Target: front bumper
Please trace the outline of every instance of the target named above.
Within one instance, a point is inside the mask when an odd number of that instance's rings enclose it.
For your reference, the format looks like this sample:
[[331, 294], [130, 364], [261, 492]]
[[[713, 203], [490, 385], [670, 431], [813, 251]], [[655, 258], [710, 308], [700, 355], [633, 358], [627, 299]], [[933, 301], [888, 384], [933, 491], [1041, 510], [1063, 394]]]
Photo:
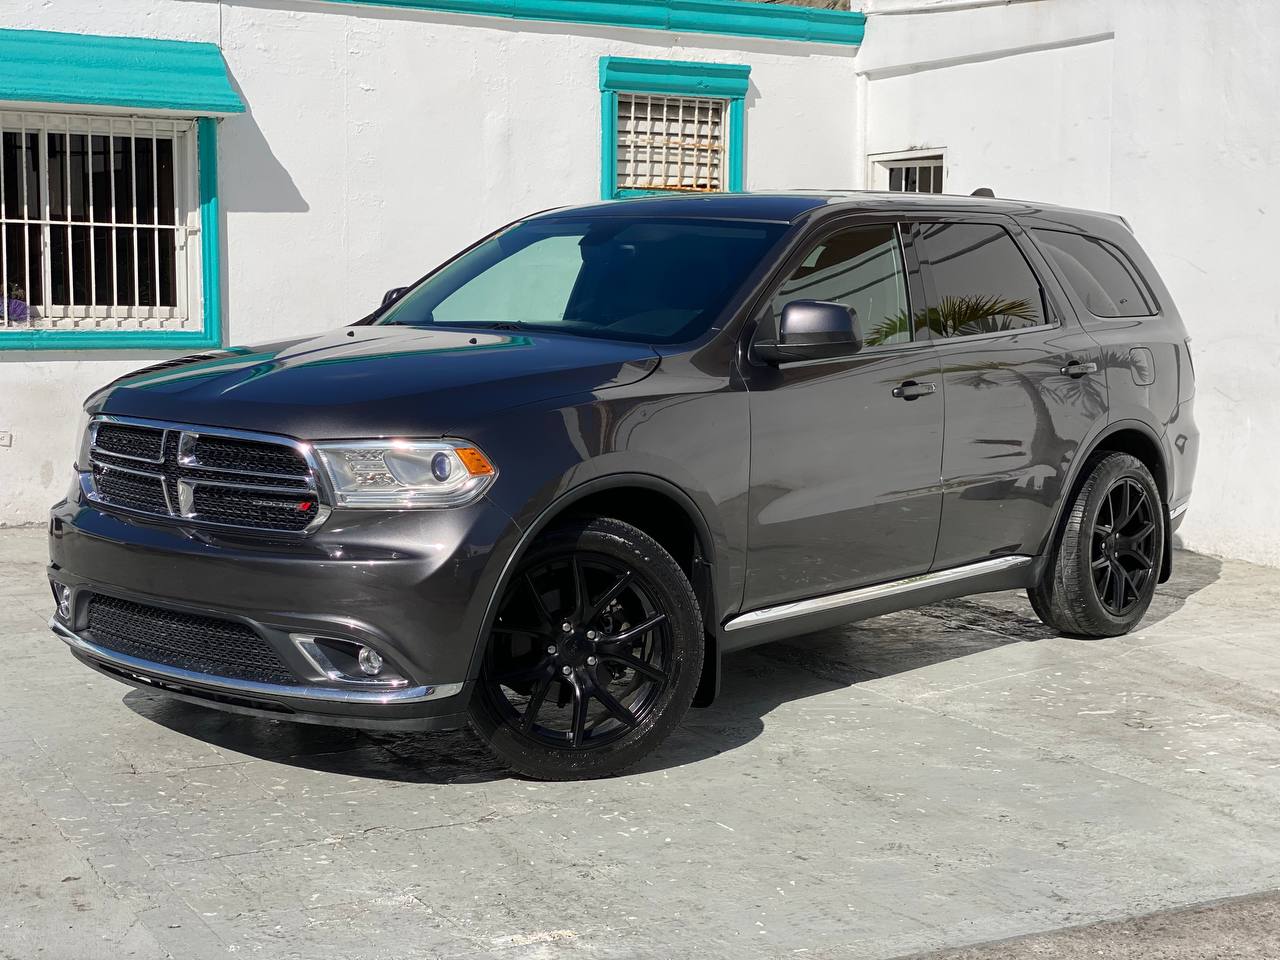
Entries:
[[[285, 542], [218, 535], [192, 528], [119, 516], [77, 498], [55, 505], [50, 520], [50, 581], [71, 591], [66, 611], [53, 617], [51, 628], [82, 662], [115, 679], [233, 712], [312, 722], [397, 729], [444, 729], [464, 725], [483, 620], [500, 568], [520, 533], [509, 517], [486, 499], [455, 510], [390, 512], [352, 511], [334, 515], [321, 531], [304, 540]], [[295, 679], [281, 683], [219, 675], [198, 663], [162, 662], [94, 636], [88, 607], [95, 596], [144, 605], [182, 616], [215, 618], [252, 631], [284, 663]], [[350, 682], [311, 660], [294, 638], [319, 636], [374, 647], [404, 683], [394, 687]]]

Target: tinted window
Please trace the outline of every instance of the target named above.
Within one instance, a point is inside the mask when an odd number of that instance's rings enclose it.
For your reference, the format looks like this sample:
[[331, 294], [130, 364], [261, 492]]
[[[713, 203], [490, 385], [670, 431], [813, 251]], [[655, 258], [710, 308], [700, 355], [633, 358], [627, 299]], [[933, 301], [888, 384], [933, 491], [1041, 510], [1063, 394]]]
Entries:
[[866, 345], [890, 344], [909, 341], [911, 336], [903, 266], [895, 227], [887, 225], [846, 230], [829, 237], [810, 250], [802, 263], [781, 285], [771, 304], [776, 324], [786, 304], [796, 300], [814, 300], [836, 302], [855, 308]]
[[1038, 280], [1008, 232], [999, 226], [988, 224], [922, 224], [919, 248], [922, 261], [930, 265], [938, 304], [916, 319], [917, 327], [928, 327], [935, 336], [953, 337], [1013, 331], [1046, 323], [1043, 295]]
[[788, 228], [783, 224], [709, 220], [667, 220], [603, 217], [579, 220], [541, 219], [522, 222], [487, 240], [418, 284], [377, 319], [379, 324], [504, 326], [651, 343], [677, 343], [699, 336], [717, 319], [749, 274]]
[[1154, 313], [1131, 264], [1121, 251], [1110, 243], [1093, 237], [1048, 230], [1036, 230], [1035, 235], [1047, 255], [1062, 272], [1070, 286], [1093, 315], [1106, 318], [1148, 316]]

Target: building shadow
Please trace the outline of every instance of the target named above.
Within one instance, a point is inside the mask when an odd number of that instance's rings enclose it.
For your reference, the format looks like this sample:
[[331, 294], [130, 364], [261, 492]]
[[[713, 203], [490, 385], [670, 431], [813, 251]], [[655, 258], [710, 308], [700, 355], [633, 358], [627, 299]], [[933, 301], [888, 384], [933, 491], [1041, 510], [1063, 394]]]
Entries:
[[[770, 644], [724, 658], [722, 694], [711, 707], [691, 711], [681, 729], [630, 773], [651, 772], [683, 766], [742, 747], [762, 734], [768, 715], [780, 706], [868, 681], [916, 670], [1013, 644], [1034, 643], [1058, 636], [1035, 617], [1022, 593], [1008, 592], [944, 602]], [[513, 777], [467, 730], [432, 734], [378, 732], [254, 718], [225, 713], [138, 689], [125, 694], [124, 703], [140, 716], [182, 734], [244, 756], [341, 776], [402, 783], [471, 784]], [[1220, 579], [1221, 561], [1197, 554], [1179, 553], [1172, 580], [1161, 586], [1141, 627], [1148, 628], [1176, 613], [1189, 598]]]

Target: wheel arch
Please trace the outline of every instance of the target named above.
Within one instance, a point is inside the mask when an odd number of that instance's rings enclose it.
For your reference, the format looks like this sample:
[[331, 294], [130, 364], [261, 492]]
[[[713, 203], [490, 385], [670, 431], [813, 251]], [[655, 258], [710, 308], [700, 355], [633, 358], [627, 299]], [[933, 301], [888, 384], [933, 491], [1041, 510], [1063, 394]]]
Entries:
[[717, 600], [716, 567], [716, 541], [709, 522], [692, 497], [672, 482], [650, 474], [628, 473], [597, 477], [567, 491], [548, 504], [522, 532], [489, 597], [469, 675], [477, 676], [499, 602], [514, 572], [538, 536], [559, 521], [581, 517], [608, 517], [633, 525], [650, 536], [670, 552], [692, 583], [702, 613], [706, 646], [703, 671], [693, 705], [706, 706], [712, 702], [719, 690], [721, 642]]
[[1046, 556], [1061, 534], [1070, 506], [1087, 476], [1085, 468], [1100, 452], [1116, 452], [1129, 454], [1144, 464], [1152, 474], [1161, 498], [1161, 514], [1165, 530], [1164, 545], [1159, 578], [1162, 583], [1168, 580], [1172, 569], [1172, 539], [1168, 508], [1170, 464], [1155, 430], [1143, 421], [1128, 419], [1112, 422], [1089, 443], [1084, 454], [1075, 458], [1067, 495], [1059, 506], [1057, 517], [1043, 552]]

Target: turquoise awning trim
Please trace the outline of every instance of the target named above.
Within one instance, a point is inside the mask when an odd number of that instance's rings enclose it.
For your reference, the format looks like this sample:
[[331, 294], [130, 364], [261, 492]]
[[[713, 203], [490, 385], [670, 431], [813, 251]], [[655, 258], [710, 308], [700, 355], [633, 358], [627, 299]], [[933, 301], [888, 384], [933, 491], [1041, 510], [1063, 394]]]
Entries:
[[704, 33], [775, 40], [790, 40], [856, 46], [862, 42], [867, 17], [859, 11], [831, 10], [743, 0], [327, 0], [332, 3], [370, 5], [483, 16], [634, 28], [682, 33]]
[[222, 54], [216, 45], [208, 43], [21, 30], [0, 30], [0, 103], [40, 103], [110, 107], [205, 116], [236, 114], [245, 111], [244, 103], [231, 84]]

